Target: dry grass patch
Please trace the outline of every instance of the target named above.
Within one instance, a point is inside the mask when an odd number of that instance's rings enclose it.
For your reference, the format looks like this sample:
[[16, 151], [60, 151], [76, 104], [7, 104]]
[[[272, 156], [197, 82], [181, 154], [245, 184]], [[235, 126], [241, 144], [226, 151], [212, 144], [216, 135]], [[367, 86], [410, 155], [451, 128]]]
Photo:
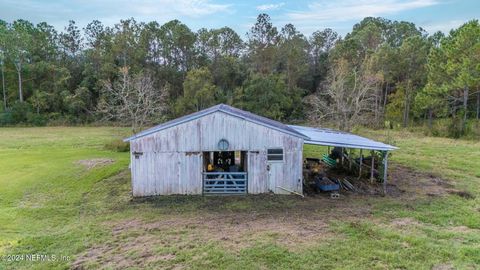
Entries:
[[114, 161], [113, 159], [105, 158], [95, 158], [93, 159], [79, 160], [75, 162], [76, 164], [85, 167], [88, 171], [97, 167], [101, 167], [114, 163]]
[[[191, 217], [167, 217], [155, 222], [148, 222], [137, 219], [133, 219], [107, 224], [111, 227], [112, 241], [102, 245], [92, 247], [78, 258], [75, 265], [81, 265], [86, 262], [97, 262], [103, 265], [107, 265], [112, 262], [116, 265], [125, 263], [125, 254], [134, 254], [140, 261], [129, 261], [137, 265], [147, 266], [149, 262], [156, 262], [176, 259], [176, 252], [186, 249], [193, 249], [213, 243], [233, 252], [238, 252], [259, 242], [273, 242], [281, 245], [291, 250], [298, 250], [309, 246], [322, 239], [333, 237], [334, 233], [330, 231], [328, 224], [322, 219], [308, 219], [289, 216], [283, 216], [279, 217], [250, 214], [222, 214], [220, 215], [202, 215]], [[156, 249], [164, 250], [157, 253], [151, 251]]]
[[408, 167], [400, 165], [396, 165], [390, 170], [387, 190], [390, 196], [396, 197], [400, 196], [406, 199], [418, 199], [419, 197], [430, 196], [444, 196], [449, 194], [453, 194], [464, 198], [471, 199], [475, 197], [472, 194], [466, 191], [459, 190], [455, 188], [456, 183], [452, 180], [447, 180], [431, 173], [420, 172]]
[[[257, 245], [274, 244], [298, 255], [315, 247], [320, 243], [341, 239], [347, 237], [333, 226], [339, 222], [361, 223], [367, 219], [375, 226], [395, 231], [414, 232], [420, 235], [425, 235], [424, 229], [433, 228], [445, 232], [459, 230], [463, 228], [439, 227], [421, 222], [409, 217], [386, 220], [372, 215], [375, 205], [385, 200], [391, 201], [403, 200], [412, 201], [422, 198], [448, 195], [455, 189], [452, 181], [448, 181], [431, 174], [418, 172], [402, 166], [393, 166], [388, 187], [389, 195], [385, 198], [379, 196], [379, 191], [372, 194], [343, 192], [340, 199], [332, 200], [327, 194], [310, 195], [303, 199], [295, 197], [286, 197], [267, 195], [240, 197], [205, 197], [171, 196], [134, 199], [128, 204], [156, 214], [146, 216], [140, 214], [136, 217], [102, 223], [112, 233], [108, 242], [95, 245], [77, 256], [74, 267], [96, 268], [101, 267], [108, 268], [112, 266], [150, 268], [158, 267], [170, 269], [187, 267], [184, 260], [202, 262], [213, 255], [207, 250], [214, 249], [227, 250], [236, 257]], [[374, 189], [381, 189], [381, 184], [371, 184]], [[404, 246], [409, 248], [412, 244], [405, 241]]]

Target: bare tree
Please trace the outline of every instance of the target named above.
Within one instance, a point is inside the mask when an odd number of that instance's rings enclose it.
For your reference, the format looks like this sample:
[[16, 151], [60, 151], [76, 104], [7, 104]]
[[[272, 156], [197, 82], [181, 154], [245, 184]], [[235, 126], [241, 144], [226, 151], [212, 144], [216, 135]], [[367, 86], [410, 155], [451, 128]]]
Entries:
[[129, 67], [121, 67], [119, 77], [114, 83], [108, 81], [104, 83], [102, 90], [103, 96], [97, 107], [97, 112], [103, 116], [104, 120], [113, 121], [117, 121], [123, 123], [129, 123], [134, 133], [146, 125], [160, 120], [167, 107], [166, 100], [168, 91], [165, 86], [159, 89], [155, 88], [153, 79], [148, 73], [139, 73], [135, 75], [129, 75]]
[[325, 86], [314, 94], [306, 98], [306, 102], [311, 108], [309, 115], [310, 119], [316, 122], [324, 120], [334, 121], [339, 129], [344, 130], [350, 130], [355, 124], [366, 123], [375, 111], [377, 90], [379, 86], [379, 77], [374, 74], [370, 74], [367, 63], [358, 68], [351, 68], [346, 60], [342, 59], [334, 63], [333, 67], [330, 72]]

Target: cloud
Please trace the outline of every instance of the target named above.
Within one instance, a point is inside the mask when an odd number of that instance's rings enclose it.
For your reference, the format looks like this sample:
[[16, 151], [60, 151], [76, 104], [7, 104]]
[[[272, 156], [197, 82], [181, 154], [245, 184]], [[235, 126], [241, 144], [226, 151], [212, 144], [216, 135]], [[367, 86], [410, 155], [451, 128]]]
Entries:
[[78, 25], [83, 26], [95, 19], [102, 21], [106, 25], [112, 25], [118, 22], [122, 19], [133, 17], [138, 21], [154, 21], [165, 22], [174, 19], [197, 21], [200, 19], [211, 19], [213, 14], [217, 16], [222, 15], [229, 14], [234, 12], [232, 4], [219, 3], [214, 0], [141, 0], [134, 1], [128, 0], [105, 0], [101, 1], [91, 0], [58, 1], [26, 0], [18, 2], [17, 0], [0, 0], [2, 8], [0, 8], [0, 18], [8, 21], [12, 21], [21, 18], [29, 20], [35, 23], [46, 21], [50, 24], [54, 25], [58, 30], [63, 30], [64, 26], [68, 24], [68, 20], [72, 19], [76, 21]]
[[446, 34], [447, 34], [451, 31], [449, 30], [455, 29], [467, 22], [464, 20], [451, 20], [449, 21], [437, 23], [427, 23], [421, 26], [429, 33], [432, 34], [438, 31], [440, 31]]
[[230, 11], [231, 4], [215, 4], [208, 0], [195, 0], [191, 1], [187, 0], [142, 0], [133, 2], [125, 1], [125, 4], [141, 15], [147, 15], [145, 16], [166, 14], [170, 15], [179, 16], [179, 15], [188, 17], [197, 18], [221, 12], [226, 12]]
[[438, 4], [437, 0], [350, 0], [332, 1], [321, 0], [312, 3], [308, 5], [308, 10], [304, 11], [297, 11], [287, 12], [287, 18], [294, 22], [308, 22], [310, 23], [315, 21], [326, 22], [336, 22], [360, 19], [370, 16], [380, 16], [398, 13], [402, 11], [421, 8], [431, 6]]
[[259, 11], [266, 11], [275, 10], [280, 8], [286, 4], [283, 2], [275, 4], [265, 4], [257, 6], [256, 9]]

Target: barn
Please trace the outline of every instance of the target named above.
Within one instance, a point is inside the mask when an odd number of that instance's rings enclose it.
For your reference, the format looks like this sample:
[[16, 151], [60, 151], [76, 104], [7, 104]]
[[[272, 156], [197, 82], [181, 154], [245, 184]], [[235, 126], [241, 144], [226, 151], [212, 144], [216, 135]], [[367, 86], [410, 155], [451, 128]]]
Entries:
[[223, 104], [220, 104], [195, 113], [172, 120], [141, 132], [124, 140], [130, 142], [131, 160], [132, 190], [134, 196], [144, 196], [178, 194], [255, 194], [271, 192], [281, 194], [302, 193], [303, 146], [305, 143], [367, 149], [386, 152], [395, 149], [395, 147], [347, 133], [330, 130], [288, 125]]

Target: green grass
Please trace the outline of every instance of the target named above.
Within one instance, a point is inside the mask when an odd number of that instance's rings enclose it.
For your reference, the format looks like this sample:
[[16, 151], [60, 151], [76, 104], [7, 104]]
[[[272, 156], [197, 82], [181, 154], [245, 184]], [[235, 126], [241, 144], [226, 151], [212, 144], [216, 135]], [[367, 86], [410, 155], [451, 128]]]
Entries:
[[[480, 267], [480, 142], [427, 137], [415, 133], [360, 130], [361, 134], [393, 143], [401, 148], [392, 154], [392, 166], [400, 164], [443, 177], [452, 182], [457, 189], [469, 191], [476, 198], [467, 199], [454, 195], [439, 197], [420, 197], [406, 200], [400, 197], [351, 196], [335, 201], [322, 197], [301, 199], [293, 196], [210, 197], [192, 196], [167, 196], [134, 200], [130, 196], [129, 153], [106, 150], [105, 145], [128, 134], [128, 130], [114, 128], [47, 127], [43, 128], [0, 128], [0, 269], [65, 269], [80, 265], [87, 268], [170, 268], [179, 267], [199, 269], [225, 268], [232, 269], [429, 269], [437, 265], [449, 265], [459, 269], [475, 269]], [[43, 254], [69, 257], [65, 260], [48, 262], [6, 261], [5, 255]], [[94, 158], [107, 158], [115, 160], [113, 164], [87, 170], [76, 162]], [[325, 152], [321, 147], [305, 146], [307, 156], [318, 156]], [[406, 225], [394, 225], [399, 219], [409, 221]]]

